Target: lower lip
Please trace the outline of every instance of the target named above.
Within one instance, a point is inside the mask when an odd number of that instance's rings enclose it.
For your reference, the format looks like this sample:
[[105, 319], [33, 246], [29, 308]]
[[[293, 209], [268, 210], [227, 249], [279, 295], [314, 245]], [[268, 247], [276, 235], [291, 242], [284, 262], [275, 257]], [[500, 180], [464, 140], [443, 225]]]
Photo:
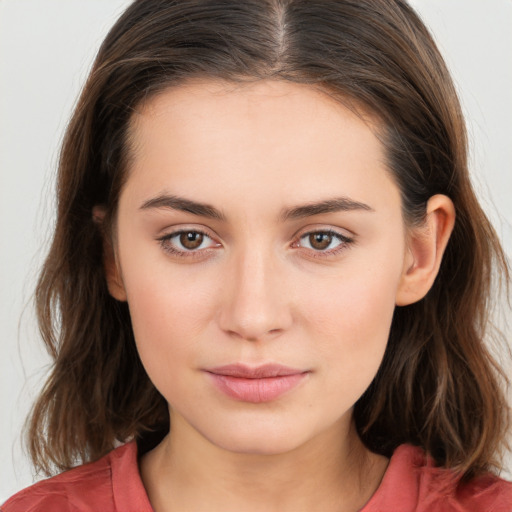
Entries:
[[218, 389], [226, 395], [237, 400], [245, 402], [256, 403], [269, 402], [278, 398], [293, 389], [306, 377], [307, 373], [301, 373], [289, 375], [264, 378], [243, 378], [209, 373], [214, 383]]

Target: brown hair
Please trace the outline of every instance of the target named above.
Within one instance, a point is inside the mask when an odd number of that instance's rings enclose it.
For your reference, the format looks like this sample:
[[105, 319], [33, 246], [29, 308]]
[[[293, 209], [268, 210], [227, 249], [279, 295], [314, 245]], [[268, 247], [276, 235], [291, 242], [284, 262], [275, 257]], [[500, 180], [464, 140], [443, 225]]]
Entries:
[[422, 446], [441, 465], [452, 468], [466, 478], [497, 467], [495, 457], [503, 447], [510, 412], [499, 380], [505, 377], [483, 343], [489, 334], [488, 314], [494, 277], [501, 275], [508, 285], [508, 266], [495, 233], [476, 200], [468, 175], [465, 126], [452, 80], [430, 34], [413, 10], [402, 0], [137, 0], [127, 9], [109, 33], [101, 47], [69, 125], [61, 152], [58, 180], [58, 213], [54, 239], [37, 286], [37, 310], [42, 336], [54, 360], [53, 369], [30, 418], [27, 431], [30, 452], [35, 466], [49, 474], [104, 455], [119, 441], [149, 439], [152, 433], [161, 436], [169, 429], [167, 405], [146, 374], [136, 351], [127, 304], [114, 300], [108, 293], [102, 263], [102, 233], [91, 217], [94, 205], [105, 205], [108, 219], [113, 220], [127, 165], [127, 129], [133, 110], [152, 94], [195, 77], [241, 82], [268, 79], [285, 80], [312, 85], [345, 103], [361, 106], [379, 119], [383, 127], [379, 135], [386, 148], [389, 168], [400, 188], [405, 221], [410, 224], [422, 223], [427, 200], [434, 194], [447, 194], [456, 206], [457, 220], [437, 278], [427, 297], [415, 304], [396, 308], [386, 354], [376, 378], [355, 406], [355, 421], [362, 440], [373, 451], [389, 456], [401, 442]]

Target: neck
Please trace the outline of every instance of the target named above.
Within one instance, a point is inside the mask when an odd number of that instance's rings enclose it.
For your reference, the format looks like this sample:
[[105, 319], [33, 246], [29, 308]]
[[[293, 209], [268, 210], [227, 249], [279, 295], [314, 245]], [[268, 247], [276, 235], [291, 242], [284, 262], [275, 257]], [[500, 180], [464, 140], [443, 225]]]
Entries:
[[361, 442], [352, 423], [336, 425], [294, 450], [284, 453], [268, 455], [234, 453], [215, 446], [195, 432], [182, 427], [180, 419], [174, 418], [172, 432], [154, 449], [141, 459], [141, 475], [155, 512], [194, 511], [239, 511], [254, 512], [314, 510], [331, 511], [357, 511], [366, 503], [378, 487], [387, 465], [387, 460], [368, 451]]

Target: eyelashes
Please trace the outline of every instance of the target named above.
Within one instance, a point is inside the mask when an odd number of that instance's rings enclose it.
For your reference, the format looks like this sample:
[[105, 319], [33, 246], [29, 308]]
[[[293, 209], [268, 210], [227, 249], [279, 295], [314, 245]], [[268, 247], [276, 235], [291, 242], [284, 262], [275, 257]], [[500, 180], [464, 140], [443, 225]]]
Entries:
[[223, 246], [216, 241], [204, 231], [197, 229], [183, 229], [162, 236], [157, 239], [165, 252], [179, 257], [188, 258], [204, 257], [212, 251]]
[[[163, 250], [167, 253], [180, 258], [205, 258], [217, 249], [222, 247], [221, 243], [201, 229], [194, 228], [192, 229], [182, 229], [169, 233], [157, 238]], [[302, 233], [291, 243], [290, 247], [299, 250], [304, 250], [308, 257], [319, 258], [326, 258], [334, 256], [347, 248], [354, 243], [354, 239], [346, 236], [332, 229], [318, 229]]]
[[352, 239], [332, 230], [315, 230], [301, 235], [298, 241], [291, 246], [294, 247], [302, 247], [310, 249], [316, 253], [332, 255], [337, 253], [353, 242], [353, 239]]

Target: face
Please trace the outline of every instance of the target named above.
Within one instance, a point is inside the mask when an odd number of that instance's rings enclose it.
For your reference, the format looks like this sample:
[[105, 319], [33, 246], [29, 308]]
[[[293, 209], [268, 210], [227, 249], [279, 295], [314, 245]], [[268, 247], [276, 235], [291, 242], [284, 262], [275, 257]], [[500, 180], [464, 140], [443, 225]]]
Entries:
[[108, 275], [112, 295], [128, 301], [138, 350], [149, 377], [169, 403], [173, 428], [186, 429], [219, 447], [238, 453], [275, 453], [289, 451], [329, 431], [347, 429], [354, 404], [373, 380], [384, 354], [397, 295], [405, 270], [406, 241], [399, 191], [385, 167], [383, 149], [372, 126], [335, 101], [307, 86], [282, 82], [261, 82], [237, 87], [223, 83], [195, 82], [165, 91], [142, 106], [131, 122], [132, 159], [118, 209], [116, 251], [118, 273]]

